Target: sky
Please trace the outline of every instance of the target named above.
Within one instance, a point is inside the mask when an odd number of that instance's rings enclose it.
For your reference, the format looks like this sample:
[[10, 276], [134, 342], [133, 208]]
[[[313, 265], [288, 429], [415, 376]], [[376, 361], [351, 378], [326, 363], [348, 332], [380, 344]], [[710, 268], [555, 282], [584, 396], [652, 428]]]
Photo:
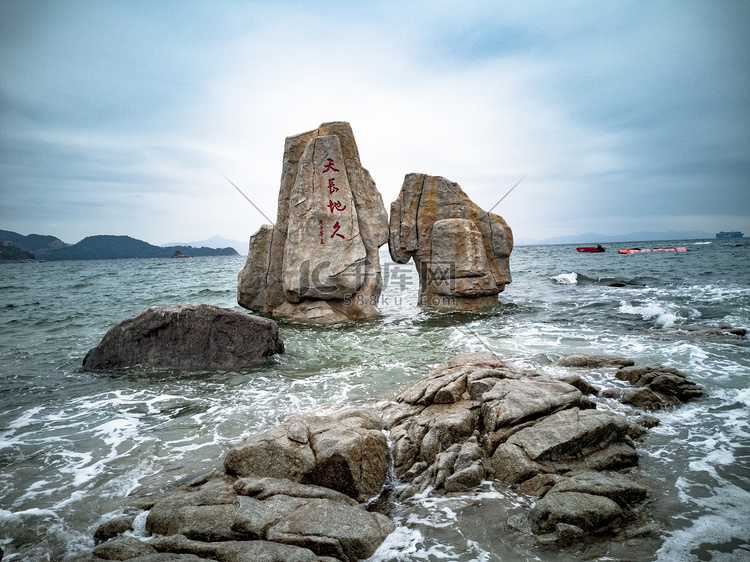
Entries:
[[155, 244], [203, 240], [215, 235], [245, 241], [267, 220], [231, 186], [226, 175], [270, 218], [275, 220], [285, 138], [336, 120], [351, 123], [364, 167], [370, 171], [389, 211], [408, 172], [440, 175], [458, 183], [474, 202], [487, 211], [522, 178], [522, 182], [493, 210], [505, 218], [517, 239], [538, 239], [589, 232], [613, 235], [642, 231], [750, 231], [750, 2], [742, 0], [579, 1], [281, 1], [0, 0], [0, 229], [57, 236], [69, 244], [95, 234], [129, 235]]

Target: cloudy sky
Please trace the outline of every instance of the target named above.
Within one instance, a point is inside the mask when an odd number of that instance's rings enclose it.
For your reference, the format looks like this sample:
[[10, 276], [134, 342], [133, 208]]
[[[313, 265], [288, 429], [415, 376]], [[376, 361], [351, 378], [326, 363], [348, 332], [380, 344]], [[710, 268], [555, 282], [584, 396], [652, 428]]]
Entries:
[[214, 235], [245, 241], [266, 220], [232, 188], [222, 174], [232, 179], [266, 215], [275, 220], [284, 138], [339, 119], [352, 124], [363, 163], [375, 180], [388, 209], [408, 172], [423, 172], [456, 180], [476, 203], [488, 210], [522, 177], [526, 179], [496, 208], [519, 238], [544, 238], [592, 231], [612, 235], [647, 230], [750, 230], [750, 3], [742, 0], [482, 2], [462, 1], [270, 1], [0, 0], [0, 229], [57, 236], [71, 243], [93, 234], [126, 234], [155, 244], [206, 239]]

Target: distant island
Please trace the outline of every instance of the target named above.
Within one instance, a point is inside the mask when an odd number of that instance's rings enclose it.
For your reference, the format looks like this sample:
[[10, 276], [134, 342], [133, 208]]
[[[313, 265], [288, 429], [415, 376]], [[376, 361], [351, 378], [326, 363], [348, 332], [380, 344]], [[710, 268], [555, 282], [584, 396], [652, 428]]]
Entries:
[[178, 252], [194, 257], [217, 256], [238, 256], [238, 252], [231, 247], [217, 249], [205, 247], [177, 246], [161, 247], [127, 236], [100, 235], [87, 237], [75, 244], [69, 245], [54, 236], [32, 234], [27, 236], [10, 231], [0, 230], [0, 262], [13, 262], [37, 260], [51, 261], [72, 260], [119, 259], [142, 258], [171, 258]]

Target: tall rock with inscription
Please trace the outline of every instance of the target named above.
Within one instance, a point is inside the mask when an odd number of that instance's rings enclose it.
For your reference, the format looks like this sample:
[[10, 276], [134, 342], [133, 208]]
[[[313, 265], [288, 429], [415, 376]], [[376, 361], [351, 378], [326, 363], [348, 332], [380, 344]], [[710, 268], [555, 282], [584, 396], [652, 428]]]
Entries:
[[377, 304], [382, 286], [378, 248], [388, 241], [388, 219], [382, 199], [368, 171], [362, 167], [351, 126], [344, 122], [323, 123], [318, 129], [286, 138], [276, 225], [264, 225], [251, 237], [247, 261], [238, 276], [238, 303], [245, 308], [279, 316], [329, 323], [361, 318], [378, 314]]
[[451, 310], [477, 310], [497, 303], [499, 294], [511, 280], [509, 257], [513, 247], [512, 231], [502, 217], [484, 211], [471, 201], [458, 184], [443, 177], [412, 173], [406, 176], [399, 197], [391, 204], [389, 248], [394, 262], [405, 263], [413, 257], [419, 276], [419, 305], [428, 308]]

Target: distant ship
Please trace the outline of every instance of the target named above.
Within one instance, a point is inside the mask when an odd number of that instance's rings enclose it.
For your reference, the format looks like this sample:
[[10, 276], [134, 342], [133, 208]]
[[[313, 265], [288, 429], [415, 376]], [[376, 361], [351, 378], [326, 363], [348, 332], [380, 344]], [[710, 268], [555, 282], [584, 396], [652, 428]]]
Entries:
[[716, 234], [716, 238], [722, 239], [727, 238], [741, 238], [745, 235], [742, 232], [738, 231], [734, 231], [728, 232], [722, 231]]

